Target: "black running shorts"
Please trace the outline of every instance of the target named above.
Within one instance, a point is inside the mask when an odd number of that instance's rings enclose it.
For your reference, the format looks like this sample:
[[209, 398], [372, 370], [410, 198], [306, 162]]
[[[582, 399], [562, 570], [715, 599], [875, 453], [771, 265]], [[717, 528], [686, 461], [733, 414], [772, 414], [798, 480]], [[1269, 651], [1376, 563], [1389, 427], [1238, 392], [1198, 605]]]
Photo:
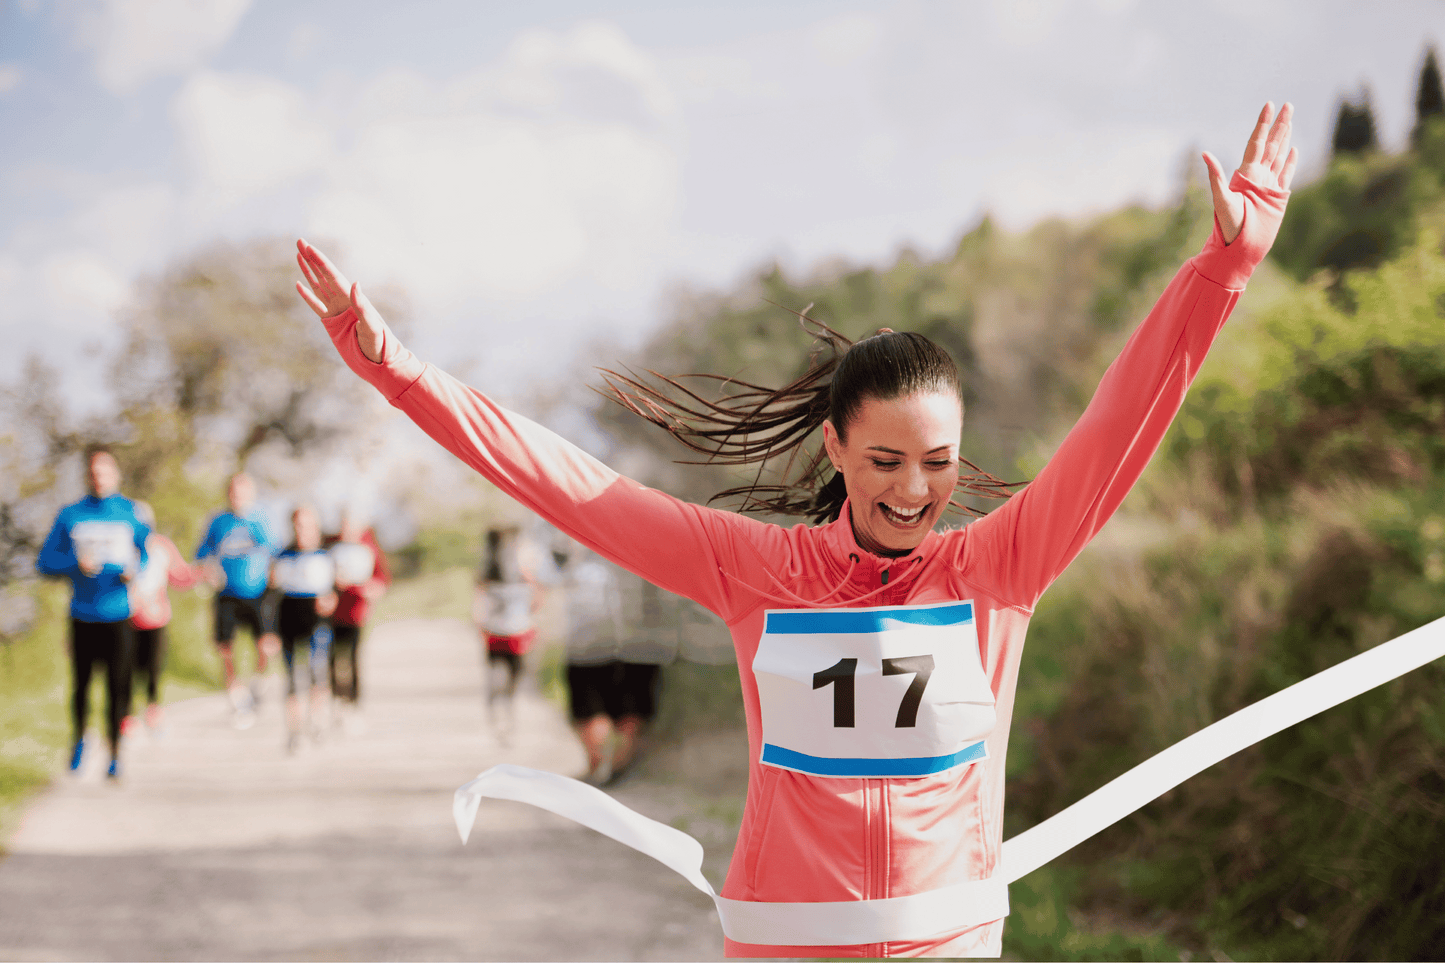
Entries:
[[230, 646], [238, 625], [246, 628], [255, 640], [275, 629], [270, 620], [265, 617], [261, 598], [245, 599], [232, 596], [219, 595], [215, 597], [214, 610], [214, 637], [218, 645]]
[[656, 715], [656, 695], [661, 669], [658, 665], [612, 661], [599, 664], [568, 664], [567, 670], [572, 720], [578, 722], [604, 714], [615, 720], [631, 715], [648, 722]]

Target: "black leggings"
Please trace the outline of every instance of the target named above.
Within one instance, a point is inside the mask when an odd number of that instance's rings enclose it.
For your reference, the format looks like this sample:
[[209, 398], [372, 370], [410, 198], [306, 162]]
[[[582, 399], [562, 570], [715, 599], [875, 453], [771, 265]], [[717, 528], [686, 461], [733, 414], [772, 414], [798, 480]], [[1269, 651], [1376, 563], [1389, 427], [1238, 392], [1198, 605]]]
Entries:
[[106, 662], [107, 700], [107, 737], [113, 751], [119, 747], [121, 720], [130, 713], [134, 638], [132, 626], [128, 620], [116, 622], [87, 622], [71, 618], [71, 649], [73, 678], [72, 711], [76, 743], [81, 740], [85, 732], [89, 710], [89, 692], [93, 662], [100, 660]]
[[336, 624], [333, 629], [329, 663], [331, 688], [336, 697], [355, 703], [359, 701], [359, 661], [358, 652], [361, 627]]
[[146, 691], [147, 701], [152, 704], [158, 703], [158, 685], [163, 665], [166, 648], [166, 639], [165, 626], [151, 629], [134, 629], [134, 670], [146, 676]]

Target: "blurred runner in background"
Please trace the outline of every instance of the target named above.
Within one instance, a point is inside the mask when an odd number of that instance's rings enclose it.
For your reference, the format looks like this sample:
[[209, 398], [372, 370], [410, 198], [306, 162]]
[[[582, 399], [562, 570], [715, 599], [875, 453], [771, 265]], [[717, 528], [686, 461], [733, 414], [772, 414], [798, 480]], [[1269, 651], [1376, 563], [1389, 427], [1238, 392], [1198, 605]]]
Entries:
[[107, 736], [111, 751], [108, 778], [120, 777], [121, 720], [130, 713], [133, 641], [127, 585], [146, 561], [149, 527], [136, 517], [134, 504], [119, 494], [120, 470], [115, 458], [107, 449], [91, 449], [86, 460], [88, 495], [60, 511], [37, 557], [37, 570], [42, 575], [68, 578], [73, 585], [70, 612], [70, 653], [72, 664], [72, 709], [74, 740], [70, 763], [71, 772], [78, 770], [82, 762], [92, 666], [96, 660], [106, 663], [107, 699]]
[[568, 622], [566, 671], [573, 725], [588, 756], [586, 781], [600, 786], [620, 777], [636, 758], [643, 730], [656, 714], [661, 665], [671, 661], [676, 652], [675, 608], [661, 590], [580, 547], [568, 563], [565, 580]]
[[[138, 575], [128, 584], [134, 640], [134, 670], [146, 676], [146, 724], [151, 733], [158, 733], [162, 725], [162, 712], [159, 699], [159, 686], [166, 653], [166, 628], [172, 616], [168, 587], [191, 588], [198, 581], [200, 573], [188, 564], [171, 539], [155, 530], [155, 514], [150, 504], [138, 500], [134, 504], [135, 514], [151, 531], [146, 541], [147, 558]], [[135, 725], [135, 715], [127, 715], [123, 724], [124, 734], [132, 735]]]
[[329, 548], [335, 571], [338, 604], [331, 618], [332, 640], [330, 651], [330, 685], [338, 710], [338, 718], [353, 732], [361, 732], [362, 722], [359, 712], [360, 675], [359, 641], [373, 600], [385, 592], [391, 580], [386, 558], [379, 546], [372, 528], [363, 524], [352, 510], [346, 509], [342, 514], [340, 532]]
[[304, 504], [294, 510], [292, 520], [295, 538], [292, 543], [277, 556], [272, 567], [272, 582], [282, 593], [277, 614], [282, 651], [287, 669], [286, 721], [288, 751], [295, 752], [300, 746], [302, 730], [307, 714], [302, 705], [300, 690], [304, 688], [309, 695], [309, 730], [314, 740], [322, 737], [329, 700], [328, 674], [331, 627], [328, 620], [336, 608], [335, 571], [331, 555], [322, 548], [320, 527], [314, 509]]
[[536, 637], [535, 613], [542, 603], [533, 568], [524, 557], [520, 530], [516, 527], [490, 528], [486, 536], [485, 555], [473, 606], [473, 618], [479, 627], [487, 652], [487, 701], [489, 721], [500, 742], [509, 744], [515, 727], [514, 694], [522, 669], [522, 659]]
[[[254, 510], [255, 484], [248, 475], [240, 471], [230, 478], [227, 489], [229, 510], [214, 516], [195, 554], [197, 565], [216, 560], [203, 568], [208, 582], [219, 591], [214, 602], [214, 639], [224, 665], [225, 677], [238, 729], [254, 725], [254, 711], [260, 695], [260, 680], [266, 669], [269, 655], [277, 651], [274, 618], [269, 618], [263, 607], [271, 559], [277, 545], [263, 514]], [[256, 647], [256, 677], [248, 689], [237, 680], [232, 641], [238, 624], [248, 630]]]

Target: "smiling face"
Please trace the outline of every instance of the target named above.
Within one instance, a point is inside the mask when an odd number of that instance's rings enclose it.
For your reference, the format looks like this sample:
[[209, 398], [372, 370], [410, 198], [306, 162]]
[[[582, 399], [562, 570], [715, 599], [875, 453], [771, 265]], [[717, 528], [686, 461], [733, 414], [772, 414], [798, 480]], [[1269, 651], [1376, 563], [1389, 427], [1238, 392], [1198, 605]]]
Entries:
[[859, 546], [876, 555], [902, 555], [919, 546], [946, 509], [958, 478], [957, 459], [963, 412], [958, 398], [946, 392], [919, 392], [891, 399], [866, 398], [846, 429], [846, 440], [840, 438], [832, 422], [824, 422], [825, 448], [834, 468], [843, 475], [849, 500], [854, 534]]

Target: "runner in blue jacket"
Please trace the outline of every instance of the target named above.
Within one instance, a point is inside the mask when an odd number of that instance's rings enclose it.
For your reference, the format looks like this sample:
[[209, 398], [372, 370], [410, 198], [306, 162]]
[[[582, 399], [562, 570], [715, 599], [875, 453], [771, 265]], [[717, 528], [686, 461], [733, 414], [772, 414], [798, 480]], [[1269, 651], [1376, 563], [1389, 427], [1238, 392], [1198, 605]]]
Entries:
[[[254, 510], [255, 486], [249, 475], [239, 471], [227, 483], [228, 510], [213, 517], [195, 554], [197, 565], [214, 558], [215, 562], [206, 568], [208, 581], [218, 590], [214, 605], [214, 639], [224, 667], [225, 681], [236, 716], [237, 728], [248, 728], [254, 721], [254, 708], [259, 692], [259, 680], [267, 669], [268, 653], [278, 649], [274, 611], [265, 604], [271, 561], [280, 546], [261, 512]], [[247, 628], [255, 645], [257, 678], [249, 689], [238, 682], [232, 643], [238, 625]]]
[[70, 610], [70, 652], [72, 664], [72, 712], [75, 738], [69, 768], [77, 771], [82, 761], [92, 665], [98, 660], [107, 663], [107, 734], [112, 754], [108, 774], [112, 780], [120, 775], [119, 751], [121, 722], [130, 710], [133, 645], [127, 584], [147, 559], [145, 543], [151, 529], [137, 518], [133, 502], [119, 495], [120, 469], [113, 455], [105, 449], [93, 449], [87, 459], [87, 496], [61, 510], [39, 553], [36, 568], [41, 575], [69, 578], [73, 589]]

